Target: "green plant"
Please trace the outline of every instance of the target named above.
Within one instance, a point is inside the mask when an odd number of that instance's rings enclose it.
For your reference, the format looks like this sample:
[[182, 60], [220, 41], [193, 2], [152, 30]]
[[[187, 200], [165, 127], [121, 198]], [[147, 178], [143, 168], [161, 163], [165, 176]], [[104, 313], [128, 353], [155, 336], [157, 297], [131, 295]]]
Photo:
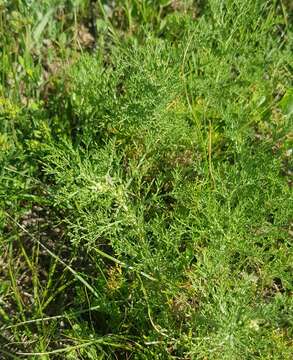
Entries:
[[[290, 359], [292, 350], [292, 255], [289, 238], [292, 234], [291, 186], [292, 108], [291, 53], [292, 33], [284, 6], [262, 1], [227, 1], [210, 0], [198, 10], [191, 2], [118, 1], [112, 4], [99, 1], [94, 9], [97, 27], [96, 50], [89, 54], [74, 44], [59, 56], [66, 60], [70, 54], [75, 61], [49, 77], [51, 89], [39, 92], [36, 80], [25, 78], [29, 106], [24, 106], [19, 94], [7, 88], [7, 75], [14, 64], [8, 57], [2, 83], [0, 139], [1, 182], [0, 186], [1, 222], [0, 259], [1, 263], [0, 304], [1, 356], [52, 359], [106, 359], [110, 358], [161, 359], [255, 359]], [[46, 1], [46, 6], [38, 5], [45, 15], [36, 26], [39, 41], [47, 31], [56, 31], [47, 36], [61, 43], [60, 23], [48, 20], [55, 3]], [[76, 10], [73, 22], [66, 20], [73, 38], [83, 19], [87, 19], [87, 1], [67, 3]], [[40, 75], [44, 76], [43, 64], [32, 65]], [[59, 58], [54, 46], [52, 58]], [[6, 50], [14, 42], [7, 39]]]

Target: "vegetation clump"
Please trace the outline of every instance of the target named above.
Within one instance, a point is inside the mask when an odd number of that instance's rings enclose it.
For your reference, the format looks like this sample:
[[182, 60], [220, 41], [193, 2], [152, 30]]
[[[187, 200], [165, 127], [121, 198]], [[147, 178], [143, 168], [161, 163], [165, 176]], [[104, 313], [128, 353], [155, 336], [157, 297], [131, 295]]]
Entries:
[[8, 34], [1, 40], [0, 132], [0, 357], [38, 359], [290, 359], [292, 352], [292, 201], [292, 125], [293, 103], [292, 67], [292, 11], [289, 2], [220, 0], [197, 1], [74, 1], [0, 1], [2, 13], [1, 31]]

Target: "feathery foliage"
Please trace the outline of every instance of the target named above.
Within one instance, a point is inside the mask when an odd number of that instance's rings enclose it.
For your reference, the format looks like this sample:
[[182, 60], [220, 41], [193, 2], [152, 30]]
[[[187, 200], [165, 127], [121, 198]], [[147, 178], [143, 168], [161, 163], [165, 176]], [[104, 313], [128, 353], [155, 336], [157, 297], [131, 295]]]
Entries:
[[[21, 1], [1, 4], [6, 18], [1, 27], [10, 31], [2, 45], [0, 124], [0, 205], [0, 278], [0, 353], [3, 358], [59, 359], [256, 359], [290, 359], [292, 350], [292, 255], [290, 239], [292, 235], [292, 76], [292, 31], [290, 3], [259, 1], [121, 1], [108, 2], [72, 1], [61, 3], [48, 0], [43, 3]], [[15, 40], [16, 25], [27, 31]], [[35, 54], [27, 39], [32, 39], [39, 53]], [[21, 13], [27, 23], [18, 23]]]

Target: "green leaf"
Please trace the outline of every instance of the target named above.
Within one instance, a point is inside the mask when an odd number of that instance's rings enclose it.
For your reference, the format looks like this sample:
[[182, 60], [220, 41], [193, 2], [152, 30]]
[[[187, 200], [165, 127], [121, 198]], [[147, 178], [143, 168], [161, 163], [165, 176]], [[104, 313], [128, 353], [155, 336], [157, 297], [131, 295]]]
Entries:
[[287, 89], [286, 93], [279, 103], [279, 105], [284, 114], [289, 116], [290, 115], [293, 113], [293, 88], [288, 88], [290, 89]]
[[37, 42], [38, 42], [47, 24], [48, 23], [53, 12], [53, 8], [51, 8], [42, 18], [37, 25], [34, 31], [33, 32], [33, 37], [36, 43]]

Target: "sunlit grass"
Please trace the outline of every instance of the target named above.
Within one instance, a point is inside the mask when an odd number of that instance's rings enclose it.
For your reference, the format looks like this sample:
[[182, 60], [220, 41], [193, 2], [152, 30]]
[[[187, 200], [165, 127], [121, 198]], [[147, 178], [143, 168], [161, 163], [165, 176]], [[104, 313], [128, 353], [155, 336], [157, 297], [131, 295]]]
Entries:
[[290, 359], [292, 351], [292, 255], [290, 240], [292, 236], [292, 51], [292, 29], [289, 4], [260, 1], [122, 1], [110, 2], [72, 1], [64, 2], [47, 0], [43, 2], [1, 2], [1, 31], [7, 35], [1, 41], [0, 137], [0, 358], [68, 359]]

